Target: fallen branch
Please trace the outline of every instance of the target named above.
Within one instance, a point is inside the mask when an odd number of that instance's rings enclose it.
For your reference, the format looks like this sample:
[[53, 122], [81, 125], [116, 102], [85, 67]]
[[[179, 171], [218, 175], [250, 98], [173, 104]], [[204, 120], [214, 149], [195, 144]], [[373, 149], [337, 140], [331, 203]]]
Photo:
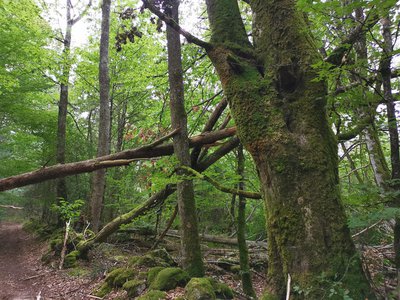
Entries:
[[0, 205], [0, 207], [7, 208], [16, 209], [20, 210], [25, 209], [23, 207], [19, 207], [11, 205]]
[[354, 238], [360, 235], [365, 232], [381, 223], [383, 221], [382, 219], [380, 220], [364, 229], [357, 233], [352, 235], [352, 238]]
[[44, 273], [42, 274], [40, 274], [32, 276], [22, 279], [23, 281], [27, 281], [33, 279], [45, 276], [46, 274]]
[[59, 270], [61, 270], [63, 266], [66, 253], [67, 247], [67, 243], [69, 234], [69, 230], [71, 222], [71, 219], [70, 219], [66, 222], [65, 233], [63, 244], [63, 247], [61, 253], [61, 257], [59, 266]]
[[[92, 159], [73, 163], [61, 164], [43, 168], [30, 172], [6, 178], [0, 179], [0, 191], [8, 190], [52, 179], [89, 172], [105, 168], [126, 165], [137, 159], [145, 159], [163, 156], [167, 156], [173, 154], [173, 147], [172, 143], [163, 145], [159, 144], [177, 133], [177, 129], [166, 136], [148, 145]], [[195, 136], [189, 139], [190, 148], [201, 145], [211, 144], [219, 140], [235, 135], [236, 131], [236, 127], [232, 127], [222, 130], [210, 132]]]

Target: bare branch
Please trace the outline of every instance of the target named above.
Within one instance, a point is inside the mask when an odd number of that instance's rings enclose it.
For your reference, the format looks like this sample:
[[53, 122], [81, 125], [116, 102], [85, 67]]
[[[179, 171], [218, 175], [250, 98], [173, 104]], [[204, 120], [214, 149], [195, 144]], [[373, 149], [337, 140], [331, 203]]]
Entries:
[[185, 30], [171, 18], [166, 15], [159, 10], [147, 0], [142, 0], [143, 3], [145, 7], [149, 9], [150, 11], [156, 15], [169, 26], [175, 30], [180, 34], [186, 38], [189, 43], [192, 43], [197, 45], [205, 49], [206, 50], [210, 50], [212, 47], [212, 45], [194, 36]]

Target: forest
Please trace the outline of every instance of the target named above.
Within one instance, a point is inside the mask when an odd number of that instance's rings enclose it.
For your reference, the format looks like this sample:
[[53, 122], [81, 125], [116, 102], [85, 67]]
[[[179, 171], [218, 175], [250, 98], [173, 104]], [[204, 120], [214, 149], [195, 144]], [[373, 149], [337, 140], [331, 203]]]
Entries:
[[0, 0], [0, 284], [0, 299], [255, 299], [272, 300], [305, 299], [400, 299], [400, 147], [399, 142], [400, 2], [392, 0], [85, 0]]

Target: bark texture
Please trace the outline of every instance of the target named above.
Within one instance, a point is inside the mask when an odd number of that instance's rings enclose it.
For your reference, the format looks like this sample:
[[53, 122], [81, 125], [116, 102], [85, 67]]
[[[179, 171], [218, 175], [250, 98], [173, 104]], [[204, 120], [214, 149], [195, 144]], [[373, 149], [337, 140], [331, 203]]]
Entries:
[[[109, 93], [110, 87], [109, 68], [108, 64], [109, 58], [109, 36], [110, 18], [111, 0], [103, 0], [102, 7], [102, 18], [100, 44], [99, 80], [100, 94], [99, 134], [98, 136], [97, 157], [101, 157], [110, 153], [110, 108]], [[93, 172], [91, 191], [90, 205], [91, 211], [91, 222], [93, 231], [96, 232], [99, 230], [100, 220], [103, 204], [106, 179], [106, 169], [101, 169]]]
[[[191, 161], [189, 150], [189, 143], [187, 127], [187, 118], [184, 103], [184, 95], [183, 74], [181, 58], [180, 34], [170, 27], [167, 27], [168, 66], [170, 93], [171, 124], [173, 129], [180, 129], [178, 133], [173, 138], [174, 151], [180, 165], [190, 167]], [[192, 276], [201, 278], [204, 274], [204, 268], [200, 248], [200, 242], [198, 234], [197, 217], [193, 185], [192, 180], [182, 180], [177, 185], [177, 196], [182, 235], [181, 243], [181, 247], [184, 269]], [[178, 10], [179, 4], [179, 0], [169, 0], [165, 1], [167, 14], [177, 23], [179, 23]], [[181, 169], [177, 171], [178, 175], [185, 175], [185, 171]]]
[[240, 17], [237, 0], [206, 0], [212, 33], [211, 41], [213, 46], [208, 53], [219, 74], [242, 143], [251, 154], [257, 166], [266, 208], [269, 262], [267, 288], [264, 299], [284, 299], [286, 292], [286, 283], [290, 273], [292, 281], [303, 293], [293, 293], [294, 299], [302, 299], [307, 290], [307, 299], [321, 299], [326, 290], [339, 280], [341, 288], [349, 290], [351, 296], [359, 299], [374, 298], [363, 272], [359, 258], [352, 242], [338, 188], [337, 159], [337, 144], [326, 118], [326, 88], [324, 82], [315, 80], [318, 76], [312, 65], [321, 60], [309, 34], [302, 13], [297, 11], [294, 0], [249, 1], [254, 14], [253, 25], [254, 48], [249, 42]]

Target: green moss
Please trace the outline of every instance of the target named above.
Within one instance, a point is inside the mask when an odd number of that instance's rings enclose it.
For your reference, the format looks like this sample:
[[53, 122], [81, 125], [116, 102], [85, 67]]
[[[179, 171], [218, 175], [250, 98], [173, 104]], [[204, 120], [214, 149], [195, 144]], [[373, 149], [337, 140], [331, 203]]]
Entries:
[[140, 258], [139, 256], [131, 256], [133, 257], [129, 258], [128, 262], [128, 266], [134, 266], [136, 263]]
[[134, 278], [136, 273], [136, 271], [132, 269], [126, 269], [124, 270], [126, 271], [122, 272], [116, 276], [113, 282], [114, 286], [119, 287], [123, 286], [124, 283]]
[[164, 267], [155, 267], [151, 268], [148, 272], [147, 278], [147, 282], [151, 285], [151, 284], [155, 279], [160, 271], [164, 269]]
[[87, 269], [85, 269], [80, 267], [76, 267], [74, 268], [69, 270], [68, 273], [69, 276], [78, 277], [80, 277], [88, 275], [91, 272]]
[[77, 260], [80, 255], [80, 253], [78, 250], [74, 250], [66, 255], [64, 261], [64, 268], [72, 268], [77, 266]]
[[181, 268], [177, 268], [174, 267], [170, 268], [166, 268], [160, 271], [157, 275], [153, 282], [150, 284], [150, 288], [152, 289], [165, 291], [173, 289], [178, 286], [183, 286], [188, 282], [190, 278], [187, 272], [183, 271]]
[[133, 298], [138, 296], [139, 295], [146, 289], [146, 285], [145, 281], [141, 280], [134, 279], [132, 280], [127, 281], [123, 284], [122, 288], [127, 291], [128, 295], [128, 296]]
[[185, 289], [185, 298], [188, 300], [201, 300], [216, 299], [216, 295], [214, 291], [213, 287], [209, 279], [207, 278], [192, 278], [186, 286]]
[[223, 283], [218, 282], [213, 279], [209, 279], [212, 286], [218, 299], [233, 299], [234, 297], [234, 295], [232, 289], [227, 285]]
[[97, 289], [94, 293], [95, 296], [102, 298], [104, 297], [112, 291], [112, 288], [109, 284], [105, 282], [98, 288]]
[[122, 287], [124, 283], [132, 279], [134, 279], [135, 275], [135, 270], [126, 268], [119, 268], [114, 270], [108, 274], [105, 280], [110, 286], [121, 287]]
[[157, 290], [152, 290], [137, 298], [137, 300], [154, 300], [165, 299], [166, 297], [166, 292], [161, 291]]

